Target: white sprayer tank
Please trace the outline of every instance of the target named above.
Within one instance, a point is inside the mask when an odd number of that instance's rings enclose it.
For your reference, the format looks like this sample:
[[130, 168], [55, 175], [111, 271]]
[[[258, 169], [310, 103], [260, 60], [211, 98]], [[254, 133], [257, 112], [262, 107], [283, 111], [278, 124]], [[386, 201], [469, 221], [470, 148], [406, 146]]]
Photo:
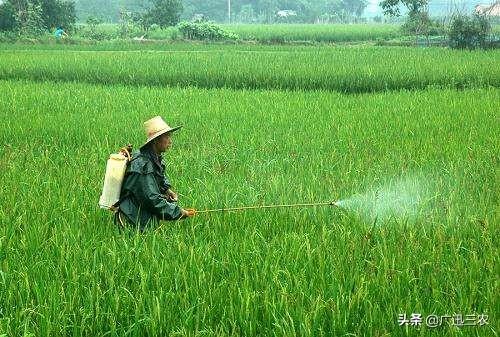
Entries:
[[121, 187], [124, 179], [125, 172], [127, 164], [127, 157], [120, 153], [117, 154], [111, 154], [107, 162], [103, 190], [99, 200], [99, 206], [102, 208], [109, 209], [119, 200], [120, 196]]

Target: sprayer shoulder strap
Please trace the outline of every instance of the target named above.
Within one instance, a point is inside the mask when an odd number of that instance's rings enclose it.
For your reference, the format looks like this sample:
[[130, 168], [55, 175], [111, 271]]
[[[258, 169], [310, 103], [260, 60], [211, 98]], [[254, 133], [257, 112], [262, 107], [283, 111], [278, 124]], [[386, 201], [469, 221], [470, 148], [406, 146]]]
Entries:
[[154, 172], [154, 166], [147, 156], [141, 153], [136, 153], [129, 162], [128, 165], [128, 172], [132, 173], [145, 174], [149, 174]]

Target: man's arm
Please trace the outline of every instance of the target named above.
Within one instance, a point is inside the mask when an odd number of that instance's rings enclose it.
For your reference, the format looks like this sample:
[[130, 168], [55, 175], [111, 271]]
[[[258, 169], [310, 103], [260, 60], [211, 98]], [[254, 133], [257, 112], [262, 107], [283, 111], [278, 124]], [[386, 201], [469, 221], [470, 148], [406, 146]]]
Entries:
[[152, 173], [147, 174], [140, 174], [139, 179], [139, 186], [141, 186], [138, 196], [143, 201], [145, 205], [150, 211], [161, 219], [166, 220], [175, 220], [181, 218], [183, 215], [182, 209], [177, 204], [168, 202], [162, 194], [161, 194], [155, 179]]

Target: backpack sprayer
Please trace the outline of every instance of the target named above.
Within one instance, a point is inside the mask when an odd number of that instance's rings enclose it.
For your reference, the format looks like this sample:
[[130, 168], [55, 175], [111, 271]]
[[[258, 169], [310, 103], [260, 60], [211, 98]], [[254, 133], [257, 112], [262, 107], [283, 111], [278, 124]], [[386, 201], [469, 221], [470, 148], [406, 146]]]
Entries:
[[127, 165], [131, 158], [132, 145], [128, 145], [128, 146], [121, 148], [118, 153], [111, 154], [107, 162], [105, 175], [102, 193], [99, 200], [99, 207], [103, 209], [107, 209], [112, 211], [116, 211], [115, 204], [119, 201], [120, 197], [121, 188], [124, 178]]

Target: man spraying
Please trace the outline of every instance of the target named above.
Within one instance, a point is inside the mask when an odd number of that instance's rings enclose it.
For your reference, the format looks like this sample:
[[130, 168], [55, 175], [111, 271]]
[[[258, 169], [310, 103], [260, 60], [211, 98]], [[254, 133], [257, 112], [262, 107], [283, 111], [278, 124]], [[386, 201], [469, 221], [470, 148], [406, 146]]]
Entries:
[[177, 204], [178, 196], [173, 190], [169, 180], [165, 174], [165, 166], [161, 155], [172, 146], [172, 134], [182, 126], [171, 128], [159, 115], [144, 123], [147, 139], [144, 145], [132, 155], [131, 161], [126, 170], [119, 201], [117, 205], [118, 210], [115, 214], [115, 222], [123, 226], [127, 223], [142, 231], [149, 228], [157, 226], [160, 220], [175, 220], [194, 216], [196, 212], [194, 209], [183, 209]]

